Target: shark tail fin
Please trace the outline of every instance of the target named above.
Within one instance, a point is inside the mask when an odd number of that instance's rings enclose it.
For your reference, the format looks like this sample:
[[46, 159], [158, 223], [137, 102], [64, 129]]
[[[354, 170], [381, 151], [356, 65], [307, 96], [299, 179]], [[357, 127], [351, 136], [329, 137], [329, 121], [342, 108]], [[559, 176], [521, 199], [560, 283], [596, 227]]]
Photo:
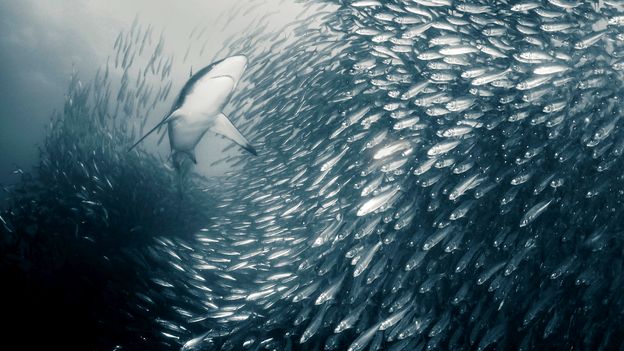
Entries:
[[227, 116], [222, 113], [216, 117], [215, 123], [210, 130], [215, 133], [223, 136], [233, 141], [252, 154], [257, 156], [257, 152], [253, 146], [249, 142], [238, 130], [232, 123]]
[[128, 151], [132, 150], [139, 144], [148, 136], [157, 130], [158, 130], [165, 124], [169, 122], [177, 117], [176, 112], [177, 110], [165, 116], [160, 122], [144, 135], [129, 148]]

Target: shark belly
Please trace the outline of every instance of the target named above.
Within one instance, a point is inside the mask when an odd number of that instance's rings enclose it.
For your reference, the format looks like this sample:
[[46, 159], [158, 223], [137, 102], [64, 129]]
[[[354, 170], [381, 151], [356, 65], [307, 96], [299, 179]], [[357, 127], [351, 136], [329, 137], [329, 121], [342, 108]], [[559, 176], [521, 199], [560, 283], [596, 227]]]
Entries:
[[190, 121], [184, 118], [180, 118], [169, 123], [168, 128], [169, 139], [172, 152], [192, 152], [201, 139], [210, 127], [205, 120], [201, 121]]

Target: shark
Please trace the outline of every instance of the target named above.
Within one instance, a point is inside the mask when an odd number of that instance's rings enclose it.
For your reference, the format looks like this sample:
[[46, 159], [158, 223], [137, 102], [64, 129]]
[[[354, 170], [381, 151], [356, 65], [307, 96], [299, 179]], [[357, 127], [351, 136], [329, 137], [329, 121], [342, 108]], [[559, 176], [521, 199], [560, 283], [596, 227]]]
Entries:
[[245, 55], [235, 55], [213, 63], [190, 75], [189, 79], [182, 88], [174, 104], [164, 118], [130, 147], [129, 151], [133, 149], [151, 134], [167, 125], [168, 136], [171, 149], [171, 157], [176, 168], [178, 169], [185, 156], [189, 158], [193, 163], [197, 164], [195, 149], [197, 145], [208, 131], [222, 136], [232, 141], [252, 154], [257, 156], [257, 151], [223, 112], [244, 72], [248, 62]]

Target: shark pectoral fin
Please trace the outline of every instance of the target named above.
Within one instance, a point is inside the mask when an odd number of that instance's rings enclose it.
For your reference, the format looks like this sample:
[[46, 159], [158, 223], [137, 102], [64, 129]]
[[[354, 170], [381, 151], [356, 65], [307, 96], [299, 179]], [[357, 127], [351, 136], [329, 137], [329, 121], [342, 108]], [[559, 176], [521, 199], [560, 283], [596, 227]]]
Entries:
[[216, 117], [214, 125], [212, 126], [210, 130], [215, 133], [223, 136], [233, 141], [254, 155], [257, 155], [257, 152], [253, 146], [249, 142], [238, 130], [230, 121], [227, 116], [222, 113]]
[[154, 127], [144, 135], [127, 150], [130, 151], [134, 148], [140, 143], [148, 136], [152, 133], [159, 129], [165, 124], [179, 117], [180, 115], [178, 111], [180, 110], [175, 110], [167, 115]]

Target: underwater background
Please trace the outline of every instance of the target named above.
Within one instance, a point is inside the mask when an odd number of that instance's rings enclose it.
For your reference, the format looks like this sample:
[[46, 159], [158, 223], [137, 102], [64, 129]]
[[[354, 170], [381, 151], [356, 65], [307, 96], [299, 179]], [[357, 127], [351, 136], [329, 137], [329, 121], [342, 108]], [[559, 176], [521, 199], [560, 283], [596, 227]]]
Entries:
[[[6, 74], [1, 85], [0, 167], [3, 196], [0, 218], [0, 266], [5, 340], [27, 350], [40, 345], [74, 350], [615, 350], [624, 348], [622, 173], [624, 146], [621, 103], [624, 62], [624, 3], [617, 1], [456, 1], [450, 0], [222, 1], [99, 3], [48, 1], [2, 2], [0, 66]], [[225, 112], [259, 152], [257, 158], [210, 134], [198, 145], [198, 166], [183, 179], [168, 164], [168, 147], [154, 136], [129, 153], [127, 148], [165, 115], [189, 75], [212, 62], [236, 54], [246, 55], [250, 63]]]

